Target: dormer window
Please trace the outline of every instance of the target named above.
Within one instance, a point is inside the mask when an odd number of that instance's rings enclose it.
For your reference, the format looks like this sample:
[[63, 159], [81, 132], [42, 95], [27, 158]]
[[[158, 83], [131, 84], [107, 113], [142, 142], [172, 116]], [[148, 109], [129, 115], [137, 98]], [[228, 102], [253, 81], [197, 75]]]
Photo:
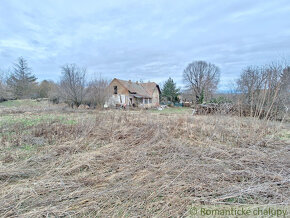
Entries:
[[114, 86], [114, 94], [117, 94], [118, 93], [117, 86]]

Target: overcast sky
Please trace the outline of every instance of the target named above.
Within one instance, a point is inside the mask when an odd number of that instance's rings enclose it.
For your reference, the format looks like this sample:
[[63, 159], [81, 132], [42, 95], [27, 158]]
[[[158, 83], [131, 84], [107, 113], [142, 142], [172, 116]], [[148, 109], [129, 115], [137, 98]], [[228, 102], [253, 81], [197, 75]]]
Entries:
[[60, 66], [69, 63], [74, 63], [87, 68], [89, 74], [98, 73], [109, 79], [114, 77], [125, 79], [162, 82], [170, 76], [182, 87], [182, 72], [189, 62], [196, 60], [203, 60], [212, 62], [221, 68], [221, 79], [220, 90], [226, 90], [229, 83], [236, 79], [245, 66], [264, 64], [282, 57], [290, 60], [290, 0], [284, 0], [242, 0], [238, 1], [230, 0], [225, 1], [214, 0], [210, 1], [202, 0], [182, 0], [120, 1], [56, 0], [0, 0], [0, 69], [7, 69], [21, 56], [28, 60], [30, 66], [39, 80], [48, 79], [58, 80], [60, 76]]

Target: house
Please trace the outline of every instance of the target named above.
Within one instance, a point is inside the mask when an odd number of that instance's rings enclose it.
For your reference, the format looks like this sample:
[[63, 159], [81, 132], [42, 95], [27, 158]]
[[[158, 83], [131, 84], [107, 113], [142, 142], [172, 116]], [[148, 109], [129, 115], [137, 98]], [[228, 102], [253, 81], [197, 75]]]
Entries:
[[159, 106], [159, 97], [161, 93], [159, 85], [154, 82], [141, 83], [137, 82], [132, 82], [131, 80], [127, 81], [114, 78], [108, 87], [109, 95], [109, 99], [106, 104], [108, 106], [116, 106], [120, 105], [121, 106], [146, 107], [144, 108]]

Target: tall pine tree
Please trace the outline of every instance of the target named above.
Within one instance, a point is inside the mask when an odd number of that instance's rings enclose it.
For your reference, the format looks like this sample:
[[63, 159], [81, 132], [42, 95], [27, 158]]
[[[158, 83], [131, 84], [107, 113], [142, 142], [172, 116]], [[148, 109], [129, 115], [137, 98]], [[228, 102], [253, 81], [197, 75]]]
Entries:
[[176, 84], [174, 83], [173, 79], [169, 77], [169, 78], [165, 83], [162, 90], [162, 97], [166, 99], [168, 101], [174, 102], [178, 101], [178, 98], [177, 98], [180, 93], [180, 89], [178, 88], [176, 88]]
[[18, 99], [28, 98], [32, 96], [31, 95], [35, 86], [35, 82], [37, 78], [31, 73], [31, 69], [29, 68], [26, 60], [22, 57], [18, 58], [18, 62], [14, 64], [14, 70], [12, 74], [10, 76], [7, 82], [12, 91], [14, 96]]

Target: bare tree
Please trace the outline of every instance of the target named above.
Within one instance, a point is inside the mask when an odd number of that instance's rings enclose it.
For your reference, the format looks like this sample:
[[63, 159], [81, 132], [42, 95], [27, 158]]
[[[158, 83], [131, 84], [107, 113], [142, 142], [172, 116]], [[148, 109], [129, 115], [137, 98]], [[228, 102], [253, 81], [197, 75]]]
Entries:
[[51, 95], [50, 94], [56, 90], [53, 90], [57, 84], [51, 80], [44, 80], [40, 82], [37, 87], [36, 92], [36, 96], [39, 98], [50, 98]]
[[9, 97], [9, 93], [7, 83], [6, 73], [4, 72], [5, 71], [0, 69], [0, 102], [7, 100]]
[[109, 83], [109, 81], [99, 76], [99, 78], [96, 78], [89, 82], [87, 90], [87, 93], [86, 102], [91, 106], [103, 107], [108, 98], [109, 94], [107, 87], [108, 87]]
[[276, 62], [268, 65], [256, 67], [247, 67], [242, 73], [240, 77], [237, 81], [237, 85], [239, 93], [239, 101], [244, 114], [261, 118], [262, 117], [271, 118], [279, 116], [289, 102], [287, 102], [289, 98], [290, 74], [290, 67], [280, 62]]
[[242, 103], [245, 105], [249, 105], [250, 107], [250, 116], [252, 116], [255, 109], [255, 107], [254, 103], [256, 103], [257, 98], [260, 94], [264, 87], [263, 86], [264, 81], [265, 83], [266, 77], [266, 72], [263, 68], [259, 67], [249, 66], [243, 70], [243, 72], [240, 77], [237, 81], [238, 91], [244, 95], [242, 99]]
[[284, 98], [287, 99], [285, 103], [288, 104], [290, 104], [289, 91], [290, 93], [290, 66], [288, 66], [283, 69], [283, 72], [281, 76], [281, 81], [283, 81], [281, 88], [283, 95]]
[[47, 94], [50, 101], [52, 101], [52, 102], [57, 104], [58, 103], [59, 103], [62, 98], [63, 94], [62, 96], [63, 91], [60, 86], [60, 84], [58, 84], [52, 81], [49, 81], [50, 85], [50, 88]]
[[83, 102], [85, 94], [86, 76], [86, 69], [84, 68], [79, 68], [77, 65], [73, 64], [69, 64], [71, 65], [66, 65], [62, 67], [62, 75], [60, 83], [61, 93], [62, 98], [69, 104], [73, 107], [74, 105], [78, 107]]
[[220, 71], [218, 67], [213, 64], [205, 62], [206, 61], [194, 61], [187, 66], [183, 73], [183, 79], [188, 89], [189, 88], [192, 92], [192, 93], [195, 97], [197, 103], [202, 103], [203, 100], [206, 100], [211, 97], [213, 93], [217, 88], [217, 86], [219, 82], [220, 75]]

